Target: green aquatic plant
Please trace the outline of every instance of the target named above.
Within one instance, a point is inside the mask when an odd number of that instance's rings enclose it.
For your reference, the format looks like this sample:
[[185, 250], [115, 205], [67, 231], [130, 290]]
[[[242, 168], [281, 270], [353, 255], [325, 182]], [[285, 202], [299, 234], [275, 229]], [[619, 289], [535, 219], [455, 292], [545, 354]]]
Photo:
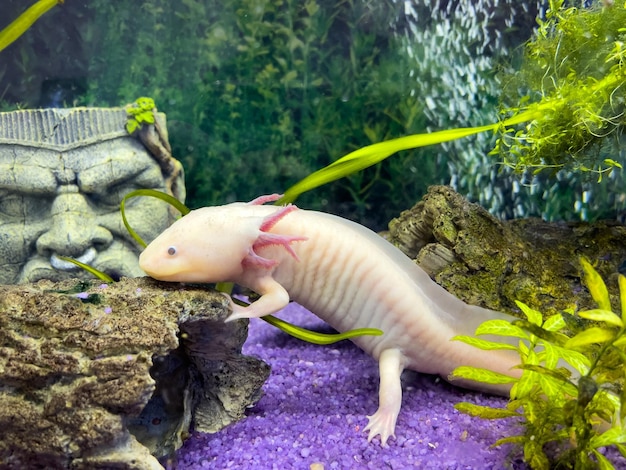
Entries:
[[[599, 182], [623, 165], [619, 162], [620, 141], [625, 125], [626, 39], [626, 5], [589, 9], [565, 8], [561, 0], [552, 0], [545, 21], [539, 19], [539, 29], [535, 39], [527, 43], [529, 63], [522, 66], [522, 73], [514, 72], [513, 77], [533, 75], [535, 82], [528, 80], [525, 86], [529, 94], [523, 96], [518, 105], [504, 109], [505, 118], [499, 123], [471, 128], [454, 129], [409, 136], [378, 143], [356, 150], [306, 177], [285, 191], [283, 203], [295, 200], [300, 194], [330, 182], [353, 174], [380, 162], [397, 152], [424, 146], [443, 143], [487, 131], [495, 131], [499, 137], [491, 155], [499, 155], [503, 163], [512, 167], [518, 172], [529, 172], [536, 174], [542, 170], [567, 168], [597, 173]], [[541, 99], [532, 101], [537, 94]]]
[[413, 149], [447, 142], [487, 131], [493, 131], [536, 119], [544, 109], [537, 107], [519, 114], [502, 122], [477, 127], [453, 129], [421, 134], [412, 135], [373, 144], [354, 151], [344, 156], [327, 166], [309, 175], [286, 190], [283, 197], [276, 203], [283, 204], [294, 201], [300, 194], [370, 167], [400, 151]]
[[[520, 302], [516, 303], [527, 319], [511, 322], [500, 320], [488, 321], [478, 327], [476, 335], [490, 334], [517, 338], [519, 342], [517, 346], [471, 337], [461, 336], [454, 338], [482, 349], [513, 349], [520, 354], [521, 377], [515, 378], [485, 370], [462, 366], [453, 371], [452, 378], [462, 378], [488, 383], [511, 383], [510, 401], [504, 409], [465, 403], [454, 405], [459, 411], [486, 419], [520, 418], [523, 430], [521, 434], [500, 439], [494, 445], [510, 443], [522, 446], [525, 460], [533, 469], [568, 468], [583, 470], [592, 468], [611, 469], [615, 468], [600, 448], [613, 446], [626, 458], [626, 394], [623, 387], [626, 377], [626, 277], [619, 275], [620, 306], [621, 315], [614, 313], [605, 283], [590, 263], [581, 259], [585, 283], [598, 308], [581, 312], [557, 314], [544, 319], [541, 313]], [[593, 321], [587, 328], [572, 328], [574, 317]]]
[[148, 97], [140, 97], [132, 104], [126, 107], [127, 117], [127, 121], [125, 127], [128, 133], [132, 136], [136, 132], [141, 129], [143, 125], [149, 124], [147, 125], [155, 124], [155, 118], [154, 114], [156, 107], [154, 100]]
[[504, 73], [503, 114], [513, 117], [538, 106], [543, 109], [542, 114], [524, 126], [516, 129], [501, 129], [493, 154], [499, 155], [505, 163], [520, 172], [530, 169], [536, 173], [547, 169], [553, 171], [563, 168], [596, 173], [599, 180], [622, 165], [617, 161], [622, 145], [621, 140], [626, 124], [626, 7], [623, 1], [604, 7], [597, 4], [591, 8], [565, 7], [565, 0], [551, 0], [545, 20], [538, 19], [538, 29], [534, 39], [526, 44], [524, 59], [518, 70]]
[[0, 32], [0, 52], [14, 42], [17, 39], [44, 14], [56, 5], [63, 4], [65, 0], [39, 0], [25, 11], [15, 20]]

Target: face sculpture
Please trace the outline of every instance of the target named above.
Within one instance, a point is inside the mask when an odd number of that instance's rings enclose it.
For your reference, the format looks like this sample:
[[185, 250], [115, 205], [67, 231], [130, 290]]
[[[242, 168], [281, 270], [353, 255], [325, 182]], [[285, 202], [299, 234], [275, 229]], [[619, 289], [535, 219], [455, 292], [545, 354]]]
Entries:
[[[92, 278], [92, 275], [59, 258], [59, 256], [71, 257], [90, 265], [116, 278], [144, 275], [137, 263], [139, 249], [124, 227], [118, 206], [123, 196], [133, 190], [141, 188], [165, 189], [165, 180], [157, 163], [138, 140], [125, 136], [66, 150], [16, 145], [0, 145], [0, 284], [27, 283], [41, 279]], [[154, 238], [169, 225], [168, 206], [158, 199], [141, 197], [128, 200], [126, 204], [126, 214], [130, 224], [145, 240]]]

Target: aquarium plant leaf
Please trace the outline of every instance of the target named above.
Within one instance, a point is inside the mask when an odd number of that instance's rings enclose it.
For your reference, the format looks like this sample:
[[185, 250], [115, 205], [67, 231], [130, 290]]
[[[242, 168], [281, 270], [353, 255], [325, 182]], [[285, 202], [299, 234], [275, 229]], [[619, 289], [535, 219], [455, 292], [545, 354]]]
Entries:
[[56, 5], [64, 3], [64, 0], [39, 0], [25, 11], [15, 20], [6, 27], [0, 32], [0, 51], [6, 48], [22, 35], [27, 30], [44, 14]]
[[618, 277], [618, 283], [620, 295], [620, 301], [621, 313], [622, 319], [626, 321], [626, 276], [620, 274]]
[[[327, 345], [357, 336], [379, 336], [383, 334], [381, 330], [373, 328], [365, 328], [350, 330], [344, 333], [330, 334], [321, 333], [309, 330], [295, 325], [271, 315], [266, 315], [259, 318], [282, 331], [300, 340], [314, 344], [323, 345]], [[234, 284], [232, 283], [217, 283], [216, 290], [226, 293], [230, 295]], [[231, 296], [232, 301], [240, 306], [247, 307], [249, 303]]]
[[524, 436], [518, 435], [516, 436], [510, 436], [498, 439], [495, 443], [490, 446], [492, 448], [503, 445], [504, 444], [508, 444], [523, 445], [525, 441], [526, 437]]
[[515, 382], [517, 379], [507, 375], [498, 373], [487, 369], [478, 368], [467, 366], [460, 366], [453, 370], [448, 378], [452, 381], [459, 379], [469, 380], [491, 384], [506, 384]]
[[142, 128], [144, 124], [150, 125], [155, 123], [155, 118], [154, 114], [156, 109], [155, 103], [153, 99], [148, 97], [140, 97], [133, 103], [125, 108], [127, 112], [126, 130], [131, 135]]
[[466, 402], [461, 402], [454, 405], [455, 409], [468, 415], [485, 419], [497, 419], [523, 416], [519, 413], [511, 410], [478, 405]]
[[494, 335], [515, 337], [527, 340], [530, 336], [523, 329], [505, 320], [496, 319], [487, 321], [478, 326], [475, 333], [477, 335]]
[[602, 278], [599, 274], [587, 260], [582, 257], [580, 261], [584, 272], [584, 281], [592, 297], [600, 309], [610, 311], [612, 311], [608, 290]]
[[411, 135], [377, 143], [363, 147], [350, 153], [321, 169], [309, 175], [286, 190], [282, 197], [275, 204], [281, 205], [293, 202], [300, 194], [362, 170], [380, 162], [392, 155], [400, 151], [418, 148], [446, 142], [488, 131], [495, 131], [503, 127], [510, 126], [531, 120], [540, 115], [541, 111], [538, 107], [521, 113], [505, 121], [487, 125], [469, 128], [463, 128], [444, 130], [428, 133]]
[[597, 327], [592, 327], [582, 331], [567, 341], [565, 345], [566, 348], [571, 349], [582, 347], [596, 343], [600, 344], [614, 339], [616, 335], [615, 331]]
[[380, 336], [384, 333], [380, 329], [372, 328], [361, 328], [347, 331], [343, 333], [331, 334], [327, 334], [311, 331], [294, 325], [272, 315], [265, 315], [267, 316], [259, 317], [271, 325], [276, 327], [288, 334], [296, 338], [313, 344], [326, 345], [347, 339], [359, 336]]
[[[565, 335], [557, 332], [549, 331], [538, 325], [529, 321], [521, 320], [515, 320], [511, 322], [514, 326], [519, 327], [524, 330], [544, 340], [552, 342], [557, 345], [564, 345], [569, 338]], [[541, 326], [541, 320], [539, 324]]]
[[460, 336], [455, 336], [450, 340], [456, 341], [460, 341], [480, 349], [485, 350], [505, 350], [503, 349], [513, 350], [517, 351], [518, 348], [510, 344], [486, 340], [478, 338], [472, 336], [458, 335]]
[[626, 444], [626, 428], [618, 427], [613, 427], [599, 435], [592, 437], [590, 441], [590, 446], [593, 448], [603, 447], [615, 444]]
[[71, 263], [85, 270], [101, 280], [110, 283], [115, 283], [114, 279], [105, 273], [87, 264], [81, 262], [75, 259], [68, 257], [57, 255], [58, 258]]
[[600, 470], [615, 470], [615, 468], [611, 462], [602, 454], [596, 449], [592, 449], [593, 453], [596, 458], [597, 462], [597, 468]]
[[538, 326], [541, 326], [543, 322], [542, 314], [536, 310], [532, 309], [524, 303], [515, 299], [515, 302], [518, 307], [531, 323]]
[[580, 317], [596, 321], [604, 322], [614, 326], [621, 327], [625, 326], [621, 318], [610, 310], [594, 309], [592, 310], [582, 311], [578, 313]]
[[152, 189], [139, 189], [127, 193], [123, 198], [120, 204], [120, 210], [124, 225], [129, 233], [139, 245], [145, 248], [147, 245], [128, 223], [125, 212], [125, 204], [127, 200], [136, 197], [144, 196], [155, 197], [168, 203], [175, 207], [183, 216], [189, 213], [191, 211], [185, 205], [173, 196], [164, 192]]
[[578, 371], [582, 375], [587, 374], [589, 369], [591, 366], [591, 362], [589, 358], [583, 354], [577, 351], [570, 349], [562, 348], [558, 348], [560, 358], [564, 360]]
[[544, 322], [542, 326], [543, 330], [555, 332], [560, 330], [566, 326], [566, 322], [561, 314], [556, 314], [547, 318]]

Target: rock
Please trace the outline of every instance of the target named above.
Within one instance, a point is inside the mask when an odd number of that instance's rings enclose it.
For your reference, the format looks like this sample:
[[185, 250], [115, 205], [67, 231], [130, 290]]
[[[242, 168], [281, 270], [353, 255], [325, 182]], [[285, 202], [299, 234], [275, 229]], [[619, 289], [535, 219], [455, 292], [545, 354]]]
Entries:
[[521, 301], [545, 314], [553, 314], [569, 308], [582, 309], [596, 308], [581, 279], [580, 257], [585, 257], [592, 262], [607, 284], [614, 306], [618, 306], [617, 269], [626, 258], [626, 227], [614, 221], [596, 222], [549, 223], [538, 219], [498, 220], [477, 204], [472, 204], [448, 187], [433, 186], [419, 203], [390, 222], [388, 239], [426, 270], [434, 280], [456, 296], [469, 303], [514, 314], [519, 313], [514, 300]]
[[222, 322], [229, 312], [227, 300], [223, 295], [205, 288], [158, 282], [147, 278], [125, 279], [113, 284], [72, 280], [0, 287], [0, 468], [93, 469], [151, 469], [162, 468], [157, 458], [165, 459], [180, 447], [193, 422], [200, 431], [213, 432], [244, 416], [244, 410], [260, 397], [260, 388], [269, 374], [269, 366], [256, 359], [241, 355], [241, 347], [247, 335], [247, 321]]

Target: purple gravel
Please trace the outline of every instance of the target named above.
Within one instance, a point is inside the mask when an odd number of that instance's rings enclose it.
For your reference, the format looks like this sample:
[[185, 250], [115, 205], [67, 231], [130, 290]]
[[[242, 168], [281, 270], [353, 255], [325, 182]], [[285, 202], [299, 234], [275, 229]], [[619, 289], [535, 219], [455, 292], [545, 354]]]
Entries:
[[[396, 427], [396, 439], [390, 438], [387, 448], [382, 448], [378, 437], [368, 444], [367, 434], [362, 431], [367, 422], [366, 416], [376, 411], [378, 398], [378, 372], [376, 362], [348, 341], [329, 346], [311, 345], [292, 338], [262, 321], [253, 319], [243, 353], [261, 358], [272, 367], [271, 375], [263, 388], [265, 394], [244, 420], [234, 424], [215, 434], [194, 433], [177, 454], [178, 469], [309, 469], [312, 464], [322, 464], [324, 469], [395, 469], [432, 468], [453, 470], [460, 469], [480, 469], [525, 468], [519, 455], [510, 457], [511, 446], [489, 448], [496, 439], [515, 433], [514, 421], [485, 421], [458, 413], [453, 407], [459, 400], [504, 407], [506, 400], [456, 388], [435, 377], [405, 371], [403, 378], [403, 403]], [[299, 325], [319, 329], [324, 323], [297, 304], [291, 304], [279, 316]]]

